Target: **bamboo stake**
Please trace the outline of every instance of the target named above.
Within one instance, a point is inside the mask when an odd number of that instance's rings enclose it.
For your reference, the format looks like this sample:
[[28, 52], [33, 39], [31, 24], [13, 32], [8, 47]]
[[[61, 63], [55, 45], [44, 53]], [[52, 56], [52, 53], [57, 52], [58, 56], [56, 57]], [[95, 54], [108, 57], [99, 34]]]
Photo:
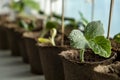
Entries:
[[52, 0], [50, 0], [50, 21], [52, 17]]
[[94, 18], [94, 14], [95, 4], [95, 0], [92, 0], [92, 5], [91, 16], [91, 20], [92, 22]]
[[61, 46], [64, 46], [64, 0], [62, 0], [62, 35]]
[[110, 32], [111, 22], [113, 9], [114, 4], [114, 0], [111, 0], [110, 6], [109, 19], [108, 26], [107, 39], [109, 39]]

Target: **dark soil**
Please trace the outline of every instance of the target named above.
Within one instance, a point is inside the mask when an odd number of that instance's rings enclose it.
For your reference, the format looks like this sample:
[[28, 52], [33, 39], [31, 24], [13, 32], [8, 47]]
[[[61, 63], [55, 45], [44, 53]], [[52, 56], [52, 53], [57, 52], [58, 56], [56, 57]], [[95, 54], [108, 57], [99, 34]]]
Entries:
[[[87, 49], [85, 52], [84, 58], [85, 62], [95, 62], [93, 63], [98, 62], [102, 62], [108, 58], [106, 58], [102, 57], [96, 54], [94, 54], [94, 53], [91, 49]], [[78, 63], [82, 63], [80, 61], [80, 54], [79, 50], [67, 50], [69, 51], [62, 52], [61, 55], [65, 57], [65, 58]], [[112, 55], [110, 56], [113, 56], [113, 52]]]

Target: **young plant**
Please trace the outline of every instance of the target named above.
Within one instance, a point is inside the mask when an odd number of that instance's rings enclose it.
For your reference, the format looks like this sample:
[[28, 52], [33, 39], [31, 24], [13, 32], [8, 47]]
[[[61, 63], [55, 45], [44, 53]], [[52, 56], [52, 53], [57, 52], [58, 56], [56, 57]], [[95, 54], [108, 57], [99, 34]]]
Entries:
[[18, 25], [26, 30], [31, 31], [36, 27], [35, 21], [31, 20], [31, 21], [32, 22], [28, 23], [23, 20], [22, 19], [18, 20]]
[[88, 23], [84, 30], [84, 32], [83, 34], [80, 30], [76, 30], [78, 29], [72, 31], [69, 36], [70, 41], [70, 45], [75, 48], [78, 49], [80, 49], [80, 61], [83, 62], [84, 62], [84, 53], [86, 48], [89, 48], [93, 50], [95, 54], [99, 54], [98, 55], [106, 58], [110, 57], [111, 53], [111, 46], [110, 41], [103, 36], [104, 32], [103, 28], [103, 24], [99, 21], [94, 21], [89, 23]]
[[53, 45], [53, 46], [57, 45], [55, 43], [55, 37], [57, 33], [57, 30], [54, 28], [53, 27], [50, 31], [50, 35], [51, 37], [49, 39], [45, 38], [38, 38], [38, 42], [42, 43], [46, 43], [49, 44], [49, 43]]
[[119, 33], [115, 35], [113, 39], [118, 43], [120, 43], [120, 33]]

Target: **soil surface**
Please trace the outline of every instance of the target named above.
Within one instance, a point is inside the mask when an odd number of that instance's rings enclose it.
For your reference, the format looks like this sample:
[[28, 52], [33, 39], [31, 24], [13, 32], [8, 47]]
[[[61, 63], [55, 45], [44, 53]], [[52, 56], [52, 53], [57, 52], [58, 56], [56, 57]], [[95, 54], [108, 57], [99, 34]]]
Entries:
[[[85, 62], [97, 62], [106, 60], [107, 58], [102, 57], [96, 54], [94, 54], [94, 53], [91, 49], [87, 49], [85, 52], [84, 58]], [[64, 51], [60, 54], [63, 56], [67, 59], [74, 61], [78, 63], [80, 63], [80, 54], [79, 50], [67, 50], [69, 51]], [[114, 54], [110, 55], [113, 56], [113, 55]]]

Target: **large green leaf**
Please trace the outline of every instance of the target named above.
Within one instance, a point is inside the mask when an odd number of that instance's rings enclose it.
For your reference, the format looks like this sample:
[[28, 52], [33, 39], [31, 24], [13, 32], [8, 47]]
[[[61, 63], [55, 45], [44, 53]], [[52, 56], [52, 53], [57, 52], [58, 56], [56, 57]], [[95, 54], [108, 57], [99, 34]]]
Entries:
[[79, 30], [74, 30], [70, 33], [69, 37], [70, 41], [70, 45], [75, 48], [80, 49], [85, 49], [85, 48], [87, 45], [87, 41], [84, 36], [82, 32]]
[[110, 41], [103, 36], [99, 36], [95, 37], [95, 38], [90, 40], [89, 43], [89, 47], [93, 50], [95, 54], [99, 54], [98, 55], [106, 58], [110, 57], [111, 53], [111, 46]]
[[103, 25], [100, 21], [95, 21], [88, 23], [88, 24], [85, 28], [84, 32], [86, 32], [84, 34], [87, 40], [95, 38], [97, 36], [103, 36], [104, 32]]
[[120, 43], [120, 33], [119, 33], [114, 36], [114, 40], [118, 43]]

